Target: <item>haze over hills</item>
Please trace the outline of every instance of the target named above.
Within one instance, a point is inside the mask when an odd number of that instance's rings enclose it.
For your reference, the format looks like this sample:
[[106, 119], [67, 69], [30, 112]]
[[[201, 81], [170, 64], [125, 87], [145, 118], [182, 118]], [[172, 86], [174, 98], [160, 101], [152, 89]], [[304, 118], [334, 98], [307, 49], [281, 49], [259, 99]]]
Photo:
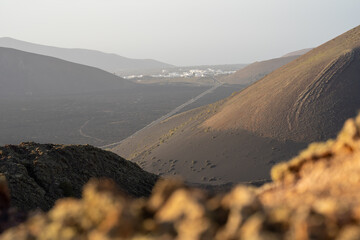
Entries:
[[162, 122], [122, 142], [119, 146], [115, 147], [113, 151], [127, 158], [137, 162], [146, 170], [163, 175], [179, 175], [191, 182], [205, 182], [218, 183], [252, 181], [259, 181], [269, 178], [268, 171], [274, 163], [284, 160], [294, 155], [307, 144], [312, 141], [316, 141], [334, 137], [340, 129], [343, 121], [348, 118], [354, 116], [360, 107], [360, 26], [359, 26], [309, 52], [271, 73], [256, 83], [224, 100], [213, 104], [177, 115]]
[[0, 47], [12, 48], [17, 49], [23, 51], [44, 55], [62, 59], [68, 61], [86, 65], [102, 69], [109, 72], [113, 73], [119, 71], [127, 70], [146, 69], [153, 69], [173, 67], [172, 65], [154, 60], [150, 59], [133, 59], [120, 56], [115, 54], [105, 53], [99, 51], [83, 49], [73, 49], [54, 47], [31, 43], [7, 37], [2, 37], [4, 38], [0, 38]]
[[[42, 143], [53, 142], [67, 144], [90, 144], [101, 146], [121, 140], [166, 114], [212, 87], [208, 85], [198, 86], [194, 84], [177, 83], [139, 84], [126, 80], [100, 69], [46, 56], [13, 49], [0, 47], [0, 144], [16, 144], [26, 141], [34, 141]], [[187, 106], [188, 109], [208, 104], [228, 96], [236, 89], [224, 86]]]
[[231, 84], [244, 84], [248, 85], [253, 83], [270, 73], [284, 65], [292, 61], [311, 50], [311, 48], [307, 49], [304, 49], [289, 53], [281, 57], [263, 61], [257, 62], [250, 64], [236, 72], [235, 73], [223, 78], [222, 81]]
[[55, 58], [37, 54], [30, 53], [9, 48], [4, 48], [0, 47], [0, 91], [1, 97], [32, 95], [74, 94], [99, 91], [131, 88], [137, 85], [133, 83], [102, 70], [96, 68], [69, 62]]
[[204, 0], [188, 1], [132, 1], [46, 0], [26, 1], [0, 0], [0, 66], [0, 240], [338, 240], [360, 240], [360, 16], [360, 0], [344, 1], [311, 0], [305, 1], [255, 1], [251, 0], [209, 1]]

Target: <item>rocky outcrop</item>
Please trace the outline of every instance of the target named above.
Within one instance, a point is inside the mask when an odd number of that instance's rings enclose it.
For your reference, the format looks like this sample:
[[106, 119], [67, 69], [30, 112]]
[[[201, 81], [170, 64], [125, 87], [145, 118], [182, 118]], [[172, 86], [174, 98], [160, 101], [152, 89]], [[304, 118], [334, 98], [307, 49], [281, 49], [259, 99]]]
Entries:
[[1, 174], [0, 175], [0, 233], [9, 228], [17, 225], [26, 220], [26, 219], [28, 215], [27, 213], [10, 207], [10, 194], [6, 180], [5, 176]]
[[84, 189], [82, 199], [69, 198], [58, 201], [55, 207], [46, 214], [39, 214], [31, 218], [24, 224], [9, 230], [2, 235], [3, 239], [168, 239], [189, 240], [216, 239], [220, 240], [241, 239], [251, 240], [272, 239], [360, 239], [360, 116], [355, 119], [348, 120], [336, 140], [311, 145], [297, 157], [287, 163], [283, 163], [274, 167], [272, 171], [273, 182], [259, 188], [255, 188], [239, 185], [226, 195], [210, 195], [201, 190], [184, 186], [181, 182], [174, 180], [162, 180], [155, 186], [149, 199], [130, 199], [118, 190], [113, 182], [92, 180]]
[[0, 172], [5, 176], [8, 183], [11, 195], [11, 205], [23, 210], [28, 210], [39, 208], [43, 210], [47, 210], [51, 208], [57, 199], [65, 197], [81, 197], [81, 192], [84, 184], [92, 178], [107, 178], [112, 179], [122, 191], [130, 196], [139, 197], [149, 195], [153, 186], [159, 177], [155, 175], [144, 171], [136, 164], [126, 160], [113, 153], [96, 148], [89, 145], [66, 145], [38, 144], [30, 142], [17, 145], [7, 145], [0, 148]]

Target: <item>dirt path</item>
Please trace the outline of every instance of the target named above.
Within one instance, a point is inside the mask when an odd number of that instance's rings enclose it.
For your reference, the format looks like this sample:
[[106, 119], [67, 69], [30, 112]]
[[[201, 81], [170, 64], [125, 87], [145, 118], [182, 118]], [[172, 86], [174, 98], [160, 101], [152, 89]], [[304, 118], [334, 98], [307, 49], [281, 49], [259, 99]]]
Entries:
[[79, 129], [79, 131], [80, 135], [84, 137], [93, 139], [100, 142], [104, 142], [104, 140], [88, 135], [83, 132], [84, 127], [86, 127], [86, 126], [90, 121], [94, 119], [94, 117], [92, 117], [92, 118], [86, 121]]

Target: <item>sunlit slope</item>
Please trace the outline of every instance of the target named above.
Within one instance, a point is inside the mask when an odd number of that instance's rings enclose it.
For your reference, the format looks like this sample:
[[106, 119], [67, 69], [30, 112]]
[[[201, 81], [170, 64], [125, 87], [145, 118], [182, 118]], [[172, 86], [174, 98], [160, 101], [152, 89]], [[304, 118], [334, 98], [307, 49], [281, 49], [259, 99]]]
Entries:
[[204, 122], [203, 127], [218, 130], [243, 129], [250, 131], [262, 136], [280, 139], [289, 139], [297, 141], [311, 141], [325, 139], [334, 136], [341, 127], [344, 120], [355, 115], [360, 106], [360, 27], [357, 27], [322, 45], [283, 67], [275, 71], [251, 86], [237, 94], [223, 104], [219, 112]]
[[360, 106], [360, 58], [359, 54], [360, 38], [360, 26], [313, 50], [270, 74], [256, 83], [226, 99], [210, 105], [177, 115], [138, 134], [124, 141], [112, 150], [117, 153], [140, 164], [145, 170], [163, 175], [179, 175], [188, 181], [206, 183], [246, 182], [261, 181], [270, 177], [268, 173], [272, 165], [296, 155], [298, 151], [305, 147], [310, 142], [336, 136], [342, 125], [346, 119], [355, 115]]

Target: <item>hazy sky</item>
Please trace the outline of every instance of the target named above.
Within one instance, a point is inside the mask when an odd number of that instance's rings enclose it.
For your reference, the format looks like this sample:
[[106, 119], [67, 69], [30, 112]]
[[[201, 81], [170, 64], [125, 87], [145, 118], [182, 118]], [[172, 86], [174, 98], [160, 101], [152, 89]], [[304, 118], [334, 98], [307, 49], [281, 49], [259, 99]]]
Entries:
[[316, 46], [360, 24], [360, 0], [0, 0], [0, 37], [7, 36], [31, 42], [61, 47], [94, 49], [107, 52], [113, 52], [123, 56], [134, 58], [151, 58], [177, 65], [244, 63], [276, 57], [295, 50]]

